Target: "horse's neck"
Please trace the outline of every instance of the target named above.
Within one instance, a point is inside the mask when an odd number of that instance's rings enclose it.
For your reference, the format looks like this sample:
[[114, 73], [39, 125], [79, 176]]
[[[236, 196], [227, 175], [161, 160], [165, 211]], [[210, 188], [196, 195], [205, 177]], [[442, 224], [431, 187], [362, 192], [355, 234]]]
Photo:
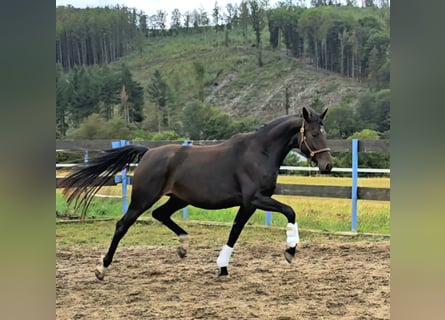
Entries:
[[286, 121], [272, 128], [267, 132], [263, 136], [262, 147], [264, 148], [264, 152], [270, 156], [273, 164], [278, 167], [281, 165], [284, 159], [293, 146], [289, 145], [291, 141], [298, 133], [302, 123], [302, 119], [295, 119], [293, 120]]

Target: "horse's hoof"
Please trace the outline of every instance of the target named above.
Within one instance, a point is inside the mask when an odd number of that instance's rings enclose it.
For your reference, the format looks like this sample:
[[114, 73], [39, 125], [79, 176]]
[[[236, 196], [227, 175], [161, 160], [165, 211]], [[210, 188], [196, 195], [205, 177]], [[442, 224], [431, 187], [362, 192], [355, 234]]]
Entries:
[[106, 268], [105, 268], [102, 266], [97, 266], [95, 270], [95, 275], [97, 279], [102, 281], [104, 279], [105, 273]]
[[291, 264], [292, 260], [293, 259], [295, 255], [296, 247], [290, 247], [286, 249], [284, 253], [286, 261], [290, 264]]
[[220, 268], [220, 272], [219, 276], [227, 276], [228, 274], [227, 267], [222, 267]]
[[183, 247], [178, 247], [177, 250], [177, 252], [180, 257], [181, 258], [185, 258], [187, 254], [186, 248], [185, 250]]
[[104, 278], [104, 274], [103, 274], [98, 270], [96, 268], [95, 272], [96, 278], [99, 280], [103, 280]]

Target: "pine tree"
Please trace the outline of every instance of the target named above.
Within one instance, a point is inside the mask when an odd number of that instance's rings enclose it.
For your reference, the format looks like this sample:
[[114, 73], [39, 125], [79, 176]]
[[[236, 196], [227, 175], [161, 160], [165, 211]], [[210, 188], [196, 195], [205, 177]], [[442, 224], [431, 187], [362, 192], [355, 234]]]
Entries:
[[167, 125], [168, 120], [167, 116], [168, 90], [168, 86], [162, 77], [160, 71], [156, 69], [152, 77], [151, 83], [148, 84], [147, 90], [149, 97], [150, 101], [154, 103], [156, 107], [157, 111], [158, 125], [158, 132], [161, 132], [161, 127]]

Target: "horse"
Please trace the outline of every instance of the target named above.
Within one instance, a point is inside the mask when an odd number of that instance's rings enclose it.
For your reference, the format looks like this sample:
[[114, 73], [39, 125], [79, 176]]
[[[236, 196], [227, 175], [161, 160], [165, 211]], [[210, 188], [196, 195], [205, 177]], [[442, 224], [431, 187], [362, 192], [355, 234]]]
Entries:
[[323, 124], [328, 108], [320, 114], [309, 108], [302, 108], [302, 115], [286, 115], [273, 120], [248, 133], [238, 133], [222, 143], [207, 146], [170, 144], [152, 148], [131, 144], [119, 148], [106, 150], [86, 164], [78, 166], [63, 182], [63, 192], [69, 205], [73, 202], [76, 209], [82, 207], [85, 213], [91, 200], [98, 190], [112, 177], [133, 162], [138, 162], [132, 180], [131, 199], [126, 213], [117, 221], [114, 234], [106, 254], [95, 270], [96, 279], [103, 280], [120, 241], [141, 214], [148, 210], [164, 195], [169, 197], [167, 202], [152, 211], [152, 216], [176, 234], [179, 238], [178, 254], [182, 259], [187, 255], [186, 245], [188, 233], [171, 219], [172, 214], [188, 205], [210, 210], [239, 207], [229, 234], [228, 240], [221, 250], [216, 262], [219, 269], [219, 276], [227, 276], [229, 262], [235, 244], [243, 228], [256, 209], [281, 213], [287, 218], [285, 259], [290, 264], [295, 254], [299, 236], [295, 212], [291, 207], [272, 198], [275, 189], [279, 169], [284, 159], [291, 149], [298, 148], [309, 160], [317, 165], [321, 173], [329, 173], [332, 168], [332, 161]]

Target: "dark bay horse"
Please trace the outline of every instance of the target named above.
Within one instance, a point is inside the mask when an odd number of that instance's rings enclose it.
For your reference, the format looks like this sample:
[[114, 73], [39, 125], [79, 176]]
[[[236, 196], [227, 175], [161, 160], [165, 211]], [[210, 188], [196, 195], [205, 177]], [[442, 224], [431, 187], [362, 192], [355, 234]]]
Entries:
[[220, 209], [239, 206], [227, 243], [223, 247], [217, 260], [221, 275], [228, 275], [227, 268], [235, 244], [243, 228], [256, 209], [281, 213], [288, 219], [286, 231], [287, 239], [286, 260], [290, 263], [295, 254], [299, 238], [296, 216], [292, 208], [272, 198], [276, 183], [279, 168], [290, 149], [297, 148], [319, 167], [320, 173], [329, 173], [332, 168], [331, 157], [322, 123], [327, 111], [318, 114], [312, 110], [303, 108], [302, 118], [294, 115], [280, 117], [258, 128], [256, 132], [237, 134], [221, 144], [206, 146], [184, 146], [171, 144], [149, 149], [143, 146], [130, 145], [108, 150], [85, 165], [78, 166], [66, 179], [63, 186], [68, 203], [74, 202], [76, 208], [82, 207], [85, 212], [92, 198], [99, 189], [111, 177], [117, 174], [126, 166], [136, 160], [140, 160], [133, 177], [131, 199], [128, 210], [116, 224], [115, 232], [108, 250], [95, 272], [98, 279], [102, 280], [120, 241], [137, 218], [164, 195], [170, 196], [168, 201], [152, 212], [152, 216], [178, 235], [181, 243], [177, 253], [183, 258], [187, 254], [183, 244], [189, 234], [171, 219], [172, 214], [188, 205], [206, 209]]

